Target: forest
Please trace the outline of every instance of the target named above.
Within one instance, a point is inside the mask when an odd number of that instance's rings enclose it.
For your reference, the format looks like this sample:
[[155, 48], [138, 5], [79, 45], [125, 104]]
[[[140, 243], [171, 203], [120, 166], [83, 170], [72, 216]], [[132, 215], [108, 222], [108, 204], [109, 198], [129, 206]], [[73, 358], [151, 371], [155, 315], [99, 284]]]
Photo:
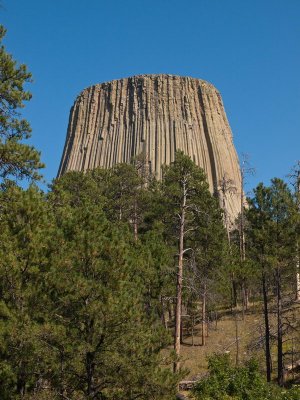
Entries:
[[[299, 268], [300, 209], [300, 166], [296, 165], [288, 181], [273, 178], [269, 186], [260, 183], [246, 200], [241, 189], [242, 211], [232, 231], [227, 226], [226, 197], [210, 193], [205, 174], [190, 158], [178, 150], [174, 162], [164, 168], [162, 181], [158, 181], [149, 173], [143, 153], [130, 164], [121, 164], [109, 169], [95, 169], [86, 173], [70, 172], [52, 182], [46, 192], [40, 189], [42, 163], [39, 152], [26, 142], [31, 132], [29, 123], [23, 119], [20, 110], [32, 96], [25, 88], [32, 78], [26, 66], [18, 64], [2, 45], [0, 51], [0, 339], [0, 398], [4, 400], [17, 399], [108, 399], [175, 399], [181, 383], [188, 374], [182, 355], [184, 336], [195, 337], [204, 348], [209, 340], [210, 320], [217, 322], [224, 313], [235, 321], [236, 349], [235, 353], [215, 352], [209, 356], [207, 373], [195, 383], [189, 395], [198, 400], [227, 399], [296, 400], [300, 398], [299, 383], [300, 337], [299, 314], [300, 287]], [[261, 316], [264, 324], [260, 339], [261, 357], [250, 351], [245, 355], [239, 351], [238, 329], [244, 316], [254, 312]], [[225, 178], [220, 184], [221, 193], [231, 189]], [[4, 37], [5, 29], [1, 26], [0, 39]]]

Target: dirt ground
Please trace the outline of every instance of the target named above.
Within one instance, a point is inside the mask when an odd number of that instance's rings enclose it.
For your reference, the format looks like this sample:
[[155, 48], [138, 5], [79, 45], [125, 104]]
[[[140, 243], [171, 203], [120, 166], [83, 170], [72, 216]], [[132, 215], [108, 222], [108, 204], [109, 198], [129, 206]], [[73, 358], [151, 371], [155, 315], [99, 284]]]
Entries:
[[[259, 361], [263, 372], [264, 368], [264, 323], [261, 305], [252, 305], [243, 317], [241, 310], [234, 316], [228, 311], [224, 310], [223, 315], [220, 311], [218, 321], [211, 321], [208, 325], [208, 336], [206, 339], [206, 345], [202, 347], [201, 332], [201, 325], [196, 325], [194, 333], [194, 345], [192, 345], [192, 338], [187, 330], [183, 330], [183, 342], [181, 348], [181, 367], [188, 369], [185, 379], [188, 380], [194, 379], [207, 373], [207, 360], [208, 356], [214, 353], [229, 353], [233, 362], [242, 364], [247, 360], [254, 356]], [[291, 353], [295, 352], [294, 360], [300, 359], [300, 345], [299, 334], [291, 332], [284, 337], [284, 351], [287, 353], [284, 360], [286, 365], [291, 364]], [[274, 377], [276, 373], [276, 317], [275, 313], [270, 313], [271, 343], [271, 350], [273, 363]], [[285, 317], [287, 320], [296, 319], [300, 320], [300, 304]]]
[[247, 347], [251, 343], [252, 339], [261, 337], [259, 330], [263, 323], [262, 316], [253, 314], [246, 314], [243, 320], [239, 314], [236, 320], [231, 316], [224, 316], [216, 323], [209, 324], [208, 334], [205, 347], [201, 343], [202, 341], [200, 336], [201, 332], [201, 326], [196, 326], [196, 334], [199, 333], [194, 339], [194, 347], [192, 344], [192, 340], [191, 336], [185, 337], [184, 338], [181, 350], [182, 358], [182, 367], [187, 368], [189, 372], [186, 379], [190, 379], [196, 375], [202, 374], [207, 371], [207, 357], [211, 354], [228, 352], [235, 362], [238, 354], [238, 359], [239, 363], [252, 356]]

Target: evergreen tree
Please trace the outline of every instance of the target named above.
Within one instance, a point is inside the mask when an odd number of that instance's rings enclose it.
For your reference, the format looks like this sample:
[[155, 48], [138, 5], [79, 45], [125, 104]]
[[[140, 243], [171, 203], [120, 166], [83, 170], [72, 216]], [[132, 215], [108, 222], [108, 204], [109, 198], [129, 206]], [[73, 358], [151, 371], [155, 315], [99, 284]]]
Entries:
[[264, 310], [265, 339], [266, 378], [269, 383], [271, 380], [271, 353], [270, 334], [269, 311], [268, 285], [270, 268], [267, 261], [268, 259], [269, 248], [268, 243], [268, 229], [270, 217], [269, 215], [270, 205], [270, 189], [265, 187], [263, 184], [259, 184], [254, 191], [254, 196], [252, 199], [248, 199], [249, 206], [246, 215], [249, 222], [248, 231], [248, 235], [249, 239], [248, 246], [250, 250], [250, 255], [256, 263], [261, 271], [261, 282], [263, 298]]
[[19, 65], [6, 50], [2, 43], [6, 31], [3, 26], [0, 26], [0, 122], [0, 179], [9, 178], [14, 178], [19, 179], [26, 178], [35, 179], [39, 178], [38, 170], [44, 166], [40, 161], [40, 155], [33, 147], [23, 143], [23, 139], [29, 139], [31, 130], [29, 123], [24, 119], [20, 118], [19, 108], [24, 107], [24, 102], [30, 100], [31, 94], [24, 89], [24, 85], [31, 80], [31, 75], [24, 64]]
[[216, 217], [221, 225], [221, 214], [218, 208], [216, 199], [213, 198], [209, 191], [205, 174], [190, 158], [179, 151], [176, 154], [175, 161], [169, 166], [165, 167], [162, 186], [165, 200], [165, 214], [164, 216], [170, 243], [178, 249], [177, 257], [176, 284], [176, 303], [175, 324], [174, 347], [178, 359], [174, 364], [174, 371], [178, 371], [180, 366], [179, 361], [181, 337], [181, 321], [184, 269], [184, 263], [185, 259], [190, 258], [192, 254], [197, 254], [197, 259], [204, 258], [203, 249], [209, 247], [208, 228]]
[[105, 213], [107, 200], [91, 176], [72, 173], [55, 183], [50, 194], [46, 197], [33, 186], [24, 191], [12, 183], [4, 187], [0, 194], [1, 209], [0, 284], [0, 397], [6, 400], [21, 398], [36, 399], [56, 399], [64, 397], [71, 399], [134, 399], [140, 397], [146, 399], [168, 399], [173, 397], [179, 376], [172, 374], [168, 365], [172, 360], [161, 356], [161, 349], [168, 345], [170, 338], [161, 324], [160, 297], [166, 281], [165, 270], [168, 264], [169, 252], [162, 240], [162, 231], [160, 227], [143, 235], [143, 240], [136, 242], [129, 224], [107, 220]]
[[28, 388], [32, 388], [41, 375], [45, 365], [42, 358], [42, 348], [39, 341], [40, 327], [46, 317], [44, 309], [45, 294], [43, 288], [43, 273], [47, 264], [47, 245], [49, 226], [51, 219], [47, 211], [47, 207], [42, 194], [37, 188], [31, 187], [25, 191], [12, 184], [1, 192], [0, 200], [2, 207], [0, 225], [0, 341], [0, 382], [0, 397], [4, 399], [17, 398], [14, 396], [23, 396]]
[[109, 170], [109, 178], [107, 181], [108, 185], [106, 187], [105, 194], [108, 200], [106, 209], [108, 216], [111, 220], [130, 223], [133, 229], [135, 239], [137, 242], [138, 236], [139, 225], [142, 220], [142, 214], [144, 206], [143, 197], [143, 180], [134, 165], [124, 164], [118, 164]]
[[295, 205], [290, 191], [287, 186], [282, 180], [276, 178], [271, 181], [271, 187], [266, 187], [262, 184], [258, 185], [254, 192], [254, 197], [249, 200], [249, 209], [247, 212], [247, 218], [249, 222], [249, 235], [251, 255], [260, 267], [261, 273], [265, 323], [266, 351], [266, 358], [267, 380], [270, 381], [271, 374], [270, 336], [269, 317], [268, 294], [268, 284], [275, 278], [276, 305], [277, 323], [277, 360], [278, 364], [277, 379], [279, 384], [282, 385], [284, 380], [283, 371], [283, 324], [282, 320], [283, 312], [283, 303], [282, 299], [283, 291], [283, 286], [288, 280], [290, 274], [293, 269], [296, 251], [296, 237], [295, 226], [292, 218], [295, 211]]
[[210, 303], [214, 304], [213, 297], [217, 294], [215, 282], [225, 260], [227, 247], [226, 234], [222, 221], [222, 216], [221, 211], [217, 203], [216, 199], [206, 193], [207, 199], [201, 204], [201, 212], [197, 212], [194, 217], [194, 221], [196, 228], [191, 231], [188, 240], [189, 246], [193, 249], [192, 256], [189, 261], [189, 267], [187, 276], [188, 288], [194, 288], [196, 299], [202, 303], [201, 322], [202, 320], [202, 345], [206, 345], [206, 337], [208, 336], [207, 323], [207, 319], [208, 299], [210, 299]]
[[72, 210], [60, 225], [59, 242], [51, 262], [51, 271], [47, 278], [48, 290], [52, 295], [53, 304], [50, 318], [55, 323], [59, 332], [65, 332], [59, 337], [50, 337], [47, 341], [50, 348], [56, 340], [57, 353], [57, 365], [64, 363], [60, 371], [56, 371], [55, 381], [59, 382], [59, 391], [74, 399], [79, 398], [133, 399], [137, 397], [148, 398], [170, 398], [175, 380], [168, 371], [160, 368], [160, 349], [168, 343], [166, 335], [160, 326], [144, 309], [144, 294], [149, 283], [146, 279], [148, 264], [142, 256], [146, 253], [134, 244], [134, 238], [124, 226], [114, 227], [105, 217], [101, 205], [86, 203]]

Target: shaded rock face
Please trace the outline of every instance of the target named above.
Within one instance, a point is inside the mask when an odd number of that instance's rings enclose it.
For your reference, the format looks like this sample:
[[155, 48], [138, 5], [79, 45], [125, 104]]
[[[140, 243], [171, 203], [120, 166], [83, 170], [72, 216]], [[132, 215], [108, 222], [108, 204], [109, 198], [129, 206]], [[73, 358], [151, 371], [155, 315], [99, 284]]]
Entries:
[[[154, 173], [158, 179], [161, 178], [161, 166], [173, 162], [176, 150], [183, 150], [199, 166], [206, 172], [211, 191], [219, 195], [221, 203], [228, 211], [228, 216], [232, 222], [240, 210], [240, 191], [241, 179], [238, 158], [233, 144], [231, 130], [224, 109], [220, 93], [208, 82], [193, 78], [168, 75], [141, 75], [95, 85], [84, 90], [77, 98], [71, 110], [66, 140], [58, 175], [59, 176], [70, 170], [84, 171], [98, 167], [108, 168], [118, 163], [130, 163], [135, 156], [144, 153], [150, 172]], [[221, 189], [226, 180], [227, 186], [224, 194]]]

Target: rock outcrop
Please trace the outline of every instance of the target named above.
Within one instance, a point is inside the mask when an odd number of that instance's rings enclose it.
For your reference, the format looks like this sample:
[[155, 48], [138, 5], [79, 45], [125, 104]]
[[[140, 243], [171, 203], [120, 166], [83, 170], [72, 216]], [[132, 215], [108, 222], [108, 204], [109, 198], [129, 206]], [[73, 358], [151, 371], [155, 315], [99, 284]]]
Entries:
[[219, 195], [221, 203], [226, 205], [231, 222], [236, 217], [240, 209], [239, 197], [241, 181], [239, 163], [232, 139], [232, 133], [224, 109], [221, 96], [213, 85], [205, 81], [193, 78], [168, 75], [141, 75], [95, 85], [84, 90], [77, 98], [71, 110], [65, 146], [59, 170], [58, 177], [70, 170], [85, 171], [99, 166], [108, 168], [117, 163], [128, 163], [137, 155], [144, 153], [149, 165], [149, 170], [159, 178], [161, 177], [161, 165], [173, 162], [176, 149], [182, 149], [194, 162], [205, 170], [211, 191]]

